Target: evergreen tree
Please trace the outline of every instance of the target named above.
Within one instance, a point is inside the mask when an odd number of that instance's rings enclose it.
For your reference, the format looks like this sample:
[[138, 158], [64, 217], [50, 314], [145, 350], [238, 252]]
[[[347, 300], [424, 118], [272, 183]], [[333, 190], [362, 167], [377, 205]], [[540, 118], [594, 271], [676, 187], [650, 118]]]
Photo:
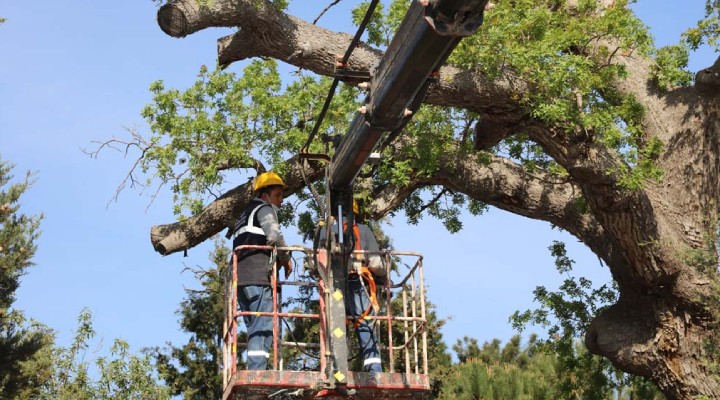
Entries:
[[74, 340], [70, 348], [63, 348], [55, 345], [53, 332], [47, 327], [37, 322], [26, 320], [22, 312], [12, 308], [21, 278], [33, 264], [32, 260], [37, 250], [36, 242], [40, 234], [39, 227], [43, 215], [29, 216], [20, 213], [20, 198], [32, 184], [32, 176], [29, 172], [22, 182], [11, 184], [13, 166], [0, 158], [0, 398], [24, 400], [65, 400], [86, 399], [90, 400], [131, 399], [168, 399], [169, 395], [164, 387], [157, 384], [149, 357], [130, 355], [128, 343], [116, 339], [111, 349], [111, 357], [99, 357], [95, 363], [99, 378], [93, 379], [88, 369], [90, 364], [84, 360], [89, 341], [95, 334], [92, 328], [90, 311], [84, 310], [79, 316], [79, 326]]
[[210, 256], [213, 266], [206, 269], [192, 269], [202, 287], [202, 290], [187, 290], [187, 296], [177, 313], [181, 315], [180, 323], [182, 330], [190, 334], [189, 342], [180, 346], [169, 343], [163, 348], [157, 347], [149, 351], [156, 362], [160, 376], [172, 389], [173, 395], [192, 400], [215, 400], [223, 397], [222, 377], [220, 373], [222, 354], [222, 339], [224, 312], [225, 274], [228, 270], [227, 266], [230, 253], [230, 249], [221, 242], [216, 241], [215, 247]]
[[462, 339], [458, 339], [455, 345], [452, 346], [453, 351], [455, 351], [457, 357], [460, 363], [463, 363], [471, 359], [479, 359], [481, 350], [478, 345], [477, 339], [466, 336], [465, 335]]
[[19, 213], [20, 206], [19, 202], [20, 198], [31, 185], [31, 173], [27, 174], [23, 182], [10, 185], [12, 178], [11, 171], [14, 166], [0, 159], [0, 265], [2, 269], [0, 277], [0, 312], [3, 317], [7, 316], [15, 298], [15, 292], [19, 286], [19, 278], [26, 273], [26, 269], [33, 265], [32, 260], [37, 249], [36, 241], [39, 235], [39, 226], [42, 216], [29, 216]]
[[21, 278], [33, 264], [32, 260], [37, 249], [36, 242], [40, 233], [39, 226], [43, 215], [29, 216], [20, 213], [20, 197], [32, 186], [32, 176], [29, 172], [23, 181], [11, 184], [13, 166], [0, 158], [0, 393], [2, 398], [32, 398], [37, 396], [39, 388], [50, 376], [50, 366], [43, 355], [53, 343], [53, 334], [48, 328], [36, 323], [27, 321], [21, 311], [12, 308]]
[[520, 335], [515, 335], [504, 347], [500, 348], [500, 341], [496, 339], [484, 343], [482, 347], [477, 346], [477, 339], [465, 337], [454, 346], [458, 359], [462, 361], [453, 367], [444, 384], [438, 399], [472, 400], [476, 399], [491, 400], [552, 400], [566, 397], [558, 397], [557, 380], [555, 373], [556, 362], [553, 356], [537, 351], [535, 339], [533, 337], [524, 349], [520, 347]]
[[537, 335], [531, 334], [524, 349], [521, 345], [520, 335], [515, 335], [502, 347], [500, 339], [494, 339], [478, 346], [477, 339], [466, 337], [458, 341], [453, 347], [460, 362], [452, 367], [438, 399], [456, 399], [511, 400], [517, 399], [548, 400], [661, 400], [665, 398], [651, 382], [627, 375], [610, 367], [599, 357], [591, 355], [580, 342], [574, 341], [572, 356], [557, 353], [548, 347], [547, 341], [539, 340]]

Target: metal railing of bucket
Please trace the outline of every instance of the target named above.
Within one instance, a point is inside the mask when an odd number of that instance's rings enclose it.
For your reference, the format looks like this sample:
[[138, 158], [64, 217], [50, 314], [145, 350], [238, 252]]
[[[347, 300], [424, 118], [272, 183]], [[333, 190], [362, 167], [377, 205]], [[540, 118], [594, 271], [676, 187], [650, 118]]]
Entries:
[[[234, 384], [233, 378], [237, 370], [238, 319], [248, 315], [273, 317], [272, 370], [284, 370], [281, 347], [290, 347], [319, 349], [319, 361], [316, 371], [327, 372], [328, 357], [325, 314], [325, 306], [330, 295], [326, 290], [322, 279], [293, 280], [297, 272], [288, 280], [278, 280], [276, 264], [272, 262], [271, 284], [273, 299], [273, 312], [244, 312], [238, 309], [237, 296], [238, 281], [237, 270], [237, 255], [239, 250], [249, 249], [271, 250], [274, 258], [277, 250], [293, 253], [302, 253], [304, 257], [313, 258], [314, 253], [312, 249], [299, 246], [279, 247], [246, 245], [234, 248], [231, 266], [226, 274], [222, 351], [223, 367], [222, 375], [224, 388]], [[354, 253], [367, 255], [380, 254], [383, 259], [387, 277], [378, 288], [382, 306], [373, 318], [382, 329], [376, 328], [376, 337], [380, 345], [381, 352], [386, 354], [389, 365], [386, 372], [400, 372], [408, 374], [428, 374], [426, 306], [422, 254], [414, 252], [392, 251], [375, 252], [358, 251]], [[317, 291], [318, 313], [285, 312], [282, 308], [282, 286], [308, 287]], [[318, 319], [319, 329], [319, 340], [311, 343], [282, 340], [282, 319]], [[391, 281], [391, 273], [398, 276], [397, 284]], [[408, 258], [412, 258], [414, 262], [404, 263]], [[320, 276], [327, 276], [328, 271], [324, 271]], [[393, 305], [398, 310], [394, 312]]]

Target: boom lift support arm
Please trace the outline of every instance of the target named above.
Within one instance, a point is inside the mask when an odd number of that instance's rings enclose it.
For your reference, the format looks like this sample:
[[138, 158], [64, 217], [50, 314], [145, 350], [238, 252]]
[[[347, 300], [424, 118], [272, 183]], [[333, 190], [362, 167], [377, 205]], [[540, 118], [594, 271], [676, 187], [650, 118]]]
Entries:
[[342, 390], [348, 370], [348, 353], [345, 308], [342, 297], [347, 278], [348, 262], [354, 249], [352, 233], [353, 219], [352, 206], [354, 181], [373, 150], [386, 132], [399, 131], [408, 122], [423, 100], [431, 80], [461, 39], [474, 33], [482, 23], [484, 10], [489, 0], [414, 0], [388, 48], [378, 65], [371, 73], [369, 92], [364, 106], [359, 109], [346, 134], [341, 140], [328, 166], [327, 172], [330, 204], [329, 211], [337, 225], [337, 232], [342, 232], [343, 220], [348, 228], [340, 237], [340, 256], [330, 257], [330, 274], [325, 292], [329, 294], [327, 328], [329, 334], [331, 360], [328, 364], [328, 376], [334, 376], [337, 389]]

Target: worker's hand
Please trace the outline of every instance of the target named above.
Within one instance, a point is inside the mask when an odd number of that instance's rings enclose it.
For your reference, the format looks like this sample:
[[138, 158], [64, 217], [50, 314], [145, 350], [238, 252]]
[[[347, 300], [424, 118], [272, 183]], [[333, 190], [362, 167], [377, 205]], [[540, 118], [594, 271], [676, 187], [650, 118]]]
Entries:
[[285, 271], [285, 279], [288, 279], [293, 269], [292, 264], [290, 259], [288, 259], [284, 261], [278, 261], [278, 265], [279, 267], [283, 267]]

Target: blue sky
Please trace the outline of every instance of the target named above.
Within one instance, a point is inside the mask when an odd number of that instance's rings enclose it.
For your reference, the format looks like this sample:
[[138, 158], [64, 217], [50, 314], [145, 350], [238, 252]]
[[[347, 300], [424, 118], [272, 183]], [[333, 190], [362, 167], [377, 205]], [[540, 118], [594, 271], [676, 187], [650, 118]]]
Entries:
[[[149, 208], [150, 194], [126, 189], [116, 202], [108, 203], [135, 159], [108, 151], [94, 160], [80, 150], [112, 137], [127, 138], [126, 128], [136, 128], [142, 133], [149, 133], [139, 111], [152, 100], [148, 88], [153, 81], [163, 79], [167, 87], [184, 88], [193, 83], [201, 65], [213, 66], [216, 62], [216, 39], [231, 32], [227, 29], [210, 29], [178, 40], [162, 33], [155, 20], [156, 7], [150, 0], [107, 2], [41, 1], [5, 2], [0, 13], [8, 21], [0, 27], [0, 47], [3, 57], [0, 67], [0, 157], [17, 165], [14, 176], [21, 178], [27, 170], [37, 171], [35, 184], [22, 199], [22, 211], [29, 214], [45, 213], [36, 264], [22, 280], [15, 307], [57, 331], [59, 344], [68, 345], [80, 310], [86, 306], [94, 313], [94, 326], [106, 349], [114, 338], [126, 339], [134, 350], [171, 341], [180, 344], [186, 335], [179, 331], [177, 309], [187, 287], [197, 287], [191, 274], [182, 272], [184, 265], [209, 266], [208, 253], [212, 246], [208, 243], [191, 250], [187, 259], [178, 254], [161, 258], [149, 243], [150, 226], [174, 221], [167, 193], [162, 193]], [[610, 279], [606, 268], [577, 240], [538, 221], [534, 221], [494, 209], [484, 216], [465, 219], [465, 230], [452, 236], [436, 221], [426, 218], [416, 227], [406, 226], [403, 217], [385, 225], [397, 249], [423, 252], [430, 300], [436, 304], [439, 317], [452, 317], [443, 331], [448, 345], [465, 335], [484, 341], [499, 338], [505, 342], [514, 332], [506, 321], [513, 310], [532, 308], [532, 289], [541, 284], [554, 289], [560, 281], [547, 247], [556, 239], [567, 242], [570, 257], [576, 259], [576, 272], [603, 284]], [[704, 0], [688, 0], [668, 13], [669, 2], [642, 0], [635, 7], [661, 46], [677, 42], [680, 32], [703, 16]], [[691, 57], [692, 71], [711, 65], [716, 55], [706, 48]], [[302, 13], [312, 18], [330, 1], [302, 1]], [[338, 17], [327, 15], [319, 23], [326, 27]], [[290, 229], [287, 241], [298, 244], [300, 240]], [[239, 73], [241, 65], [234, 65], [230, 69]], [[347, 24], [344, 31], [355, 31]]]

